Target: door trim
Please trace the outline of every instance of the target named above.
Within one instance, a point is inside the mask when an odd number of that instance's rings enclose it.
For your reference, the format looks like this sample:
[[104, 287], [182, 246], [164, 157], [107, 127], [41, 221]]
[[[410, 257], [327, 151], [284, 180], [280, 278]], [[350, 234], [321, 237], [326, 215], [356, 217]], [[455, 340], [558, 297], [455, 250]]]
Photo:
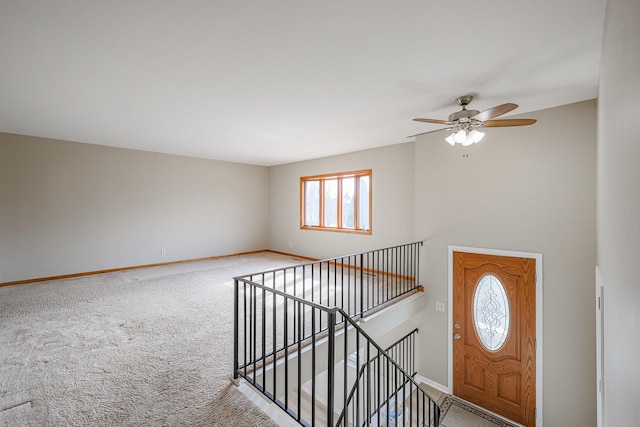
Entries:
[[536, 263], [536, 377], [536, 427], [543, 427], [543, 368], [542, 364], [543, 354], [543, 283], [542, 254], [536, 253], [514, 251], [461, 246], [449, 245], [448, 250], [448, 353], [448, 385], [447, 390], [449, 394], [453, 394], [453, 252], [464, 252], [488, 255], [506, 256], [535, 259]]
[[604, 390], [604, 337], [603, 333], [604, 329], [604, 292], [605, 290], [599, 266], [596, 266], [595, 272], [596, 284], [596, 377], [597, 407], [597, 427], [604, 427], [605, 423], [604, 410], [604, 401], [605, 397]]

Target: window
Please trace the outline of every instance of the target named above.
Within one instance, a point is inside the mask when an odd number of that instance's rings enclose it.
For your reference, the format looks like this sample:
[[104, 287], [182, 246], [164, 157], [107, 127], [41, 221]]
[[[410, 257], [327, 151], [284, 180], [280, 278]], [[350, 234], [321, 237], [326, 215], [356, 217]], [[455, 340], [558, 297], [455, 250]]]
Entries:
[[301, 203], [301, 229], [308, 229], [371, 234], [371, 170], [358, 171], [305, 177], [301, 177], [300, 181]]

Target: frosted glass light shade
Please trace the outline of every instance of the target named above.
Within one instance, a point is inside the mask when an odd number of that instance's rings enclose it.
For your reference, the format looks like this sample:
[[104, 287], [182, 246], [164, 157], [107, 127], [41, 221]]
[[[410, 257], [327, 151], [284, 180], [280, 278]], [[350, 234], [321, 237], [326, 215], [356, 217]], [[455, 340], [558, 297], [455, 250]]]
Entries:
[[471, 131], [469, 135], [473, 140], [474, 144], [475, 143], [479, 142], [483, 138], [485, 134], [474, 129], [474, 130]]
[[446, 136], [445, 141], [451, 145], [452, 147], [454, 146], [456, 142], [454, 138], [455, 137], [455, 133], [451, 133], [447, 138]]
[[464, 129], [460, 129], [455, 133], [454, 138], [455, 142], [459, 143], [463, 143], [466, 140], [467, 136], [466, 132]]

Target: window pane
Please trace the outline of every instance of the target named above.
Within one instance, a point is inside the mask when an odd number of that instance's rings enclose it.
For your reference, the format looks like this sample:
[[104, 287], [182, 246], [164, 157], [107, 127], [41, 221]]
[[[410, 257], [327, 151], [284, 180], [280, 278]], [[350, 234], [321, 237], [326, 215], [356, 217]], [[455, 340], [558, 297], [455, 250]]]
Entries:
[[337, 179], [324, 180], [324, 226], [329, 227], [338, 227], [338, 183]]
[[354, 222], [355, 202], [354, 198], [355, 188], [355, 178], [351, 177], [342, 179], [342, 228], [354, 228]]
[[320, 226], [320, 181], [305, 181], [305, 205], [304, 209], [305, 215], [305, 226]]
[[369, 202], [370, 198], [370, 187], [369, 176], [363, 176], [358, 178], [359, 186], [359, 201], [358, 224], [358, 228], [364, 230], [370, 230], [370, 211], [369, 213], [370, 206]]

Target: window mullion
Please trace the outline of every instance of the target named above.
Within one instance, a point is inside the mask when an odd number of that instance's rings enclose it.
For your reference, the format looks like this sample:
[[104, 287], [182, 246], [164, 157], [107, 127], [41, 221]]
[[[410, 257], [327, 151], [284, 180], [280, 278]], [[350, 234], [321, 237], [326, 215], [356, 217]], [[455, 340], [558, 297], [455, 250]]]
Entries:
[[359, 211], [360, 185], [360, 181], [361, 181], [359, 176], [355, 176], [354, 191], [354, 229], [358, 230], [360, 229], [359, 224]]
[[322, 180], [319, 180], [320, 184], [320, 201], [319, 205], [320, 209], [319, 216], [320, 214], [319, 223], [319, 227], [324, 227], [324, 216], [325, 218], [324, 212], [325, 192], [324, 179], [320, 179]]

